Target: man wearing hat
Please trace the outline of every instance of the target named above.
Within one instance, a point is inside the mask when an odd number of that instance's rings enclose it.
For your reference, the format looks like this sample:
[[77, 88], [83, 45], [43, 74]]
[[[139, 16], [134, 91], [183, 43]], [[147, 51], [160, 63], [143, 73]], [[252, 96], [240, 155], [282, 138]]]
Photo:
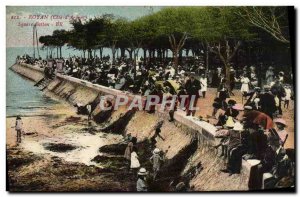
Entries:
[[[200, 88], [200, 82], [196, 79], [195, 78], [195, 74], [193, 73], [192, 72], [189, 78], [185, 84], [185, 87], [188, 95], [187, 102], [187, 107], [186, 105], [187, 112], [187, 116], [191, 115], [194, 116], [195, 112], [195, 110], [191, 110], [190, 108], [196, 106], [198, 98], [199, 98], [199, 92], [198, 92]], [[194, 97], [194, 100], [192, 100], [192, 97]]]
[[146, 192], [148, 191], [148, 187], [146, 181], [146, 175], [148, 174], [145, 168], [140, 168], [138, 174], [137, 184], [136, 186], [137, 192]]
[[276, 111], [276, 109], [277, 109], [274, 95], [272, 94], [270, 90], [270, 86], [266, 85], [265, 84], [264, 89], [265, 93], [261, 94], [260, 99], [260, 104], [261, 108], [260, 111], [266, 114], [271, 118], [273, 119], [273, 115]]
[[280, 79], [276, 79], [275, 83], [274, 84], [271, 88], [271, 91], [274, 96], [278, 98], [275, 98], [279, 100], [278, 103], [278, 111], [281, 116], [282, 114], [281, 104], [282, 102], [282, 98], [286, 96], [286, 94], [285, 90], [283, 86], [279, 80]]
[[160, 155], [160, 150], [159, 148], [155, 148], [153, 151], [153, 154], [151, 158], [150, 157], [150, 161], [153, 165], [153, 179], [155, 180], [156, 177], [160, 169], [163, 159]]

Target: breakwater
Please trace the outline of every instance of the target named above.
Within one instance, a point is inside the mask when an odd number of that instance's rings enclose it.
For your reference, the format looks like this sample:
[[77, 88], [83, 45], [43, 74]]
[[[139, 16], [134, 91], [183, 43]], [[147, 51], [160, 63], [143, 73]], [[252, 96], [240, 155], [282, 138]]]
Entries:
[[[204, 121], [197, 120], [192, 117], [185, 116], [185, 113], [179, 110], [174, 114], [175, 122], [168, 122], [168, 113], [165, 111], [156, 111], [153, 115], [143, 111], [127, 110], [127, 107], [121, 107], [116, 111], [101, 111], [97, 105], [102, 95], [110, 95], [114, 96], [122, 94], [131, 98], [135, 95], [99, 85], [92, 84], [92, 83], [68, 76], [56, 74], [56, 77], [48, 83], [44, 91], [52, 92], [73, 105], [80, 103], [83, 105], [90, 103], [96, 104], [93, 110], [93, 117], [96, 122], [103, 125], [102, 132], [109, 132], [123, 135], [130, 133], [138, 138], [138, 142], [144, 142], [150, 139], [153, 135], [156, 127], [161, 127], [161, 135], [163, 139], [156, 137], [156, 146], [166, 153], [166, 161], [162, 169], [164, 176], [189, 176], [189, 183], [192, 189], [196, 191], [211, 191], [234, 190], [246, 190], [251, 189], [252, 185], [249, 189], [249, 179], [251, 171], [254, 166], [250, 162], [242, 161], [242, 170], [241, 174], [236, 174], [229, 177], [228, 174], [221, 173], [220, 169], [224, 168], [224, 160], [217, 156], [217, 150], [212, 146], [219, 143], [219, 139], [215, 137], [216, 128], [212, 125]], [[15, 64], [10, 68], [15, 72], [36, 82], [40, 81], [44, 77], [43, 73], [43, 69], [24, 64]], [[202, 170], [198, 172], [193, 171], [196, 167], [202, 165]]]

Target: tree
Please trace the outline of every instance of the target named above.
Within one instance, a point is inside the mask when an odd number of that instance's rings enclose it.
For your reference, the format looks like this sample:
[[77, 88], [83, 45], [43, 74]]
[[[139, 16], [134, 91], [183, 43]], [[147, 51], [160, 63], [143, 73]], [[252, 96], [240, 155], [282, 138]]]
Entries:
[[198, 14], [201, 16], [197, 22], [197, 27], [195, 31], [194, 30], [194, 35], [197, 35], [199, 39], [205, 40], [207, 44], [209, 51], [215, 54], [219, 57], [225, 68], [225, 71], [227, 84], [229, 87], [230, 77], [230, 65], [233, 58], [236, 54], [238, 50], [241, 46], [243, 41], [249, 40], [253, 38], [254, 34], [250, 32], [249, 25], [243, 22], [243, 21], [236, 13], [237, 8], [233, 7], [206, 7], [199, 10]]
[[112, 61], [114, 64], [115, 60], [116, 46], [118, 42], [122, 36], [122, 34], [127, 24], [127, 22], [124, 18], [120, 18], [114, 19], [114, 17], [112, 15], [107, 18], [108, 19], [106, 24], [105, 31], [105, 39], [108, 43], [112, 51]]
[[87, 30], [85, 26], [80, 19], [75, 19], [77, 20], [73, 20], [70, 22], [73, 27], [72, 28], [69, 33], [69, 41], [68, 45], [76, 49], [82, 50], [84, 54], [84, 58], [85, 56], [85, 51], [88, 50], [89, 46], [88, 40], [87, 39], [88, 35]]
[[166, 8], [155, 14], [154, 15], [156, 18], [158, 26], [158, 31], [160, 35], [167, 35], [169, 42], [171, 51], [172, 49], [173, 55], [173, 60], [175, 67], [176, 71], [177, 70], [178, 62], [178, 56], [179, 52], [183, 47], [186, 41], [195, 27], [195, 23], [197, 19], [193, 14], [195, 10], [194, 8], [190, 7], [179, 7], [173, 8], [175, 7], [171, 8]]
[[39, 41], [39, 42], [43, 44], [42, 49], [45, 49], [46, 47], [47, 51], [47, 59], [49, 56], [49, 48], [51, 53], [50, 57], [51, 55], [52, 57], [52, 51], [54, 47], [53, 45], [54, 41], [53, 43], [53, 37], [50, 35], [46, 35], [44, 36], [40, 36]]
[[[62, 58], [62, 46], [64, 46], [67, 42], [68, 40], [67, 31], [62, 29], [63, 30], [54, 30], [52, 35], [53, 41], [53, 45], [57, 47], [57, 49], [59, 49], [60, 54], [60, 58]], [[58, 51], [57, 53], [57, 58], [58, 56]]]
[[275, 38], [277, 40], [283, 43], [288, 44], [290, 43], [289, 39], [289, 35], [287, 11], [287, 7], [270, 7], [252, 6], [250, 7], [241, 7], [238, 11], [237, 13], [245, 19], [251, 24], [265, 31]]
[[92, 49], [97, 50], [95, 49], [100, 49], [100, 56], [102, 59], [102, 54], [103, 48], [105, 45], [105, 30], [108, 18], [107, 19], [107, 15], [104, 15], [100, 17], [96, 17], [87, 21], [84, 25], [86, 28], [87, 36], [86, 40], [87, 40], [88, 49], [89, 53], [89, 57], [93, 56], [92, 55]]

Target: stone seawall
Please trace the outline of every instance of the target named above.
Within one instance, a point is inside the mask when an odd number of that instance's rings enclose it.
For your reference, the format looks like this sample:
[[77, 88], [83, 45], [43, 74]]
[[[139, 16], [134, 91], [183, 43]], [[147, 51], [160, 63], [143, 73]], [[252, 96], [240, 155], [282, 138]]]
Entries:
[[[156, 127], [161, 123], [161, 135], [164, 139], [157, 137], [157, 145], [162, 151], [166, 152], [166, 157], [171, 170], [175, 166], [182, 166], [179, 173], [183, 175], [188, 172], [201, 162], [203, 169], [199, 174], [194, 175], [191, 179], [190, 183], [194, 190], [199, 191], [248, 190], [248, 184], [252, 166], [248, 162], [242, 161], [242, 174], [228, 176], [228, 174], [220, 173], [220, 169], [224, 168], [224, 161], [217, 156], [218, 151], [212, 146], [218, 144], [219, 140], [215, 135], [216, 127], [204, 121], [200, 121], [191, 117], [187, 117], [183, 111], [178, 110], [175, 114], [175, 123], [168, 122], [168, 112], [157, 110], [155, 114], [150, 114], [144, 111], [128, 111], [126, 107], [122, 107], [118, 110], [109, 113], [103, 112], [96, 107], [93, 112], [93, 117], [100, 117], [99, 119], [105, 120], [105, 126], [103, 131], [123, 134], [130, 133], [137, 138], [139, 142], [147, 140], [153, 136]], [[113, 89], [68, 76], [56, 74], [56, 76], [47, 86], [45, 91], [50, 91], [74, 105], [80, 103], [85, 106], [88, 103], [97, 103], [101, 95], [126, 95], [130, 98], [134, 98], [132, 94]], [[43, 78], [43, 69], [24, 64], [16, 64], [11, 67], [15, 72], [36, 82]], [[203, 178], [207, 179], [208, 183], [203, 182]], [[184, 158], [184, 164], [180, 159]]]
[[15, 64], [11, 66], [10, 69], [23, 76], [24, 77], [25, 77], [36, 82], [44, 78], [43, 70], [42, 68], [34, 67], [30, 65], [24, 64], [23, 63], [21, 67], [19, 64]]

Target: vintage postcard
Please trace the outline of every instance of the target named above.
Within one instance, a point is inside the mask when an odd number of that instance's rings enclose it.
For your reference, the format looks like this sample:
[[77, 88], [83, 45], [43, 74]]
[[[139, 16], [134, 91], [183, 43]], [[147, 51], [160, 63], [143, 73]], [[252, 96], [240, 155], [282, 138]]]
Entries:
[[245, 192], [258, 191], [295, 191], [295, 90], [295, 7], [269, 6], [265, 7], [251, 6], [219, 7], [205, 6], [130, 6], [6, 6], [6, 139], [7, 191], [12, 192], [174, 192], [241, 191]]

